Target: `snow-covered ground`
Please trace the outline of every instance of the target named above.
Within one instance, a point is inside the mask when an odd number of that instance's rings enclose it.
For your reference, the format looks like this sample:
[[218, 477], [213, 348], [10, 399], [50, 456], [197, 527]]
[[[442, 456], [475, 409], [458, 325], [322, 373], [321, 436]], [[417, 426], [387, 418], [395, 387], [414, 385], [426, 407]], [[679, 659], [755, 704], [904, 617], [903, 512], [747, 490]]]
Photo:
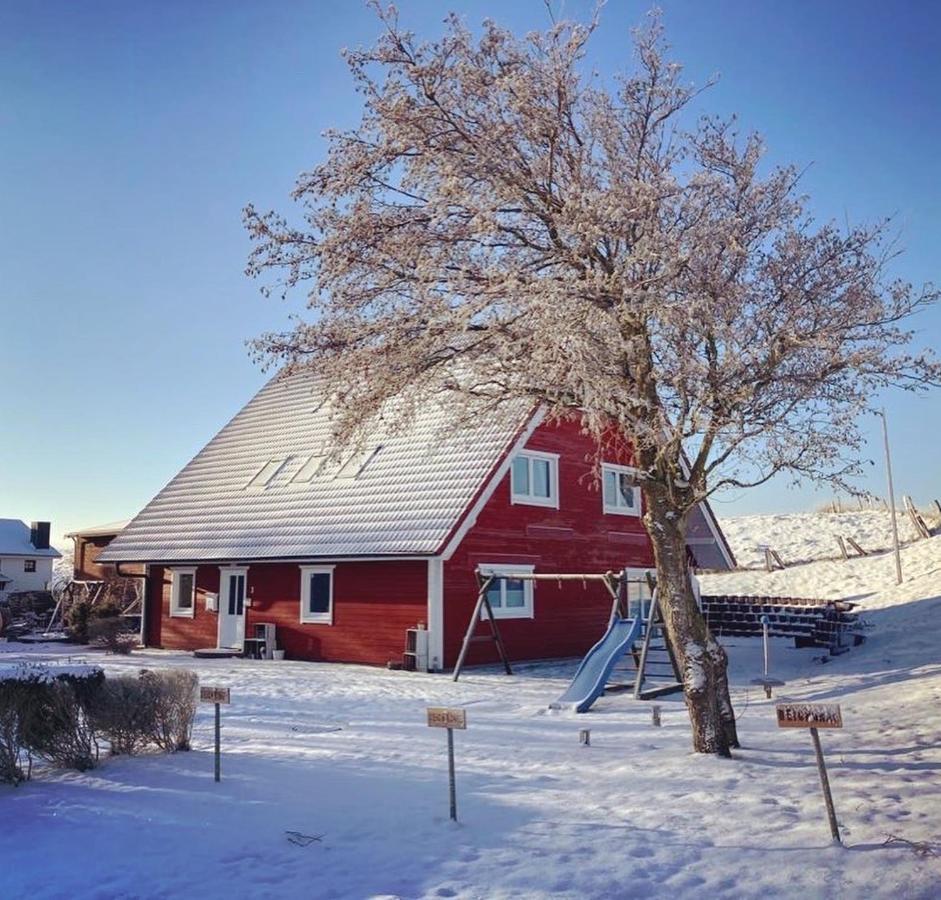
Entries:
[[[889, 834], [915, 842], [941, 842], [937, 811], [941, 802], [941, 537], [904, 549], [907, 582], [896, 590], [890, 555], [851, 562], [820, 562], [779, 573], [739, 573], [707, 579], [707, 589], [729, 591], [735, 583], [765, 592], [858, 597], [872, 626], [867, 644], [823, 664], [818, 650], [795, 650], [784, 641], [774, 644], [773, 672], [788, 681], [780, 696], [841, 702], [845, 728], [822, 734], [845, 848], [831, 847], [808, 733], [776, 729], [772, 705], [749, 680], [759, 674], [760, 650], [756, 640], [729, 641], [734, 695], [743, 747], [731, 762], [690, 754], [688, 721], [680, 699], [663, 698], [663, 728], [651, 725], [651, 704], [610, 692], [586, 715], [550, 712], [546, 706], [563, 690], [576, 662], [518, 666], [513, 677], [473, 669], [455, 686], [448, 677], [315, 663], [195, 660], [182, 653], [148, 651], [126, 658], [81, 654], [115, 672], [147, 666], [184, 666], [196, 669], [204, 683], [231, 686], [233, 703], [224, 710], [223, 782], [212, 782], [211, 707], [200, 711], [193, 753], [108, 760], [86, 774], [42, 771], [20, 788], [0, 788], [0, 895], [7, 897], [264, 897], [297, 898], [429, 897], [498, 898], [744, 897], [927, 898], [941, 894], [941, 857], [918, 856], [906, 844], [884, 845]], [[469, 729], [456, 733], [459, 824], [448, 822], [445, 732], [424, 725], [426, 705], [463, 706]], [[321, 837], [304, 848], [288, 841], [288, 830]], [[591, 746], [579, 746], [578, 729], [591, 727]], [[24, 645], [6, 644], [7, 659], [24, 654]]]

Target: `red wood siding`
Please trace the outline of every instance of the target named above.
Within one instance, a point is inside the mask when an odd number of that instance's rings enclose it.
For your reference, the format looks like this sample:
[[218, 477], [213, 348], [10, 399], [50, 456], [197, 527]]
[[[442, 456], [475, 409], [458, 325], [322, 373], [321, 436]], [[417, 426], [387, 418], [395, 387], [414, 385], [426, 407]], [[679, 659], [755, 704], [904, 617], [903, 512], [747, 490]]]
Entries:
[[[295, 564], [249, 564], [246, 589], [252, 605], [246, 609], [246, 634], [250, 636], [253, 623], [268, 622], [277, 625], [277, 640], [288, 658], [385, 665], [389, 660], [401, 661], [406, 629], [427, 621], [427, 564], [423, 561], [338, 562], [334, 570], [333, 601], [333, 625], [300, 623], [300, 567]], [[218, 614], [205, 610], [205, 592], [219, 590], [219, 568], [215, 564], [198, 567], [196, 608], [194, 618], [170, 617], [170, 570], [152, 569], [150, 597], [161, 598], [159, 623], [148, 615], [148, 643], [168, 648], [189, 649], [217, 646]], [[156, 610], [157, 604], [151, 600], [150, 607]]]
[[[646, 567], [654, 565], [650, 543], [639, 517], [604, 514], [594, 444], [580, 432], [575, 421], [539, 426], [528, 441], [525, 448], [559, 454], [559, 509], [511, 503], [510, 474], [505, 476], [452, 557], [444, 564], [445, 666], [453, 666], [477, 596], [475, 570], [482, 562], [533, 565], [536, 573], [601, 573], [629, 566]], [[610, 596], [601, 584], [540, 582], [534, 585], [534, 619], [499, 619], [499, 627], [511, 659], [534, 659], [583, 655], [603, 633], [611, 607]], [[491, 643], [473, 644], [468, 659], [470, 663], [496, 660]], [[631, 464], [630, 450], [622, 445], [604, 452], [605, 462]]]

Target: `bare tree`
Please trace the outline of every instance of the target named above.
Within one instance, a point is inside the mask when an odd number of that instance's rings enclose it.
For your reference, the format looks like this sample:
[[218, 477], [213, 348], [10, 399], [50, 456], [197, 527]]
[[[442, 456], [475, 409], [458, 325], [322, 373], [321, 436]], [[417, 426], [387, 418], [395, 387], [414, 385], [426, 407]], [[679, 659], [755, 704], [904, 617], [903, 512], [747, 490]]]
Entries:
[[698, 92], [682, 83], [680, 66], [667, 60], [658, 16], [635, 34], [636, 68], [609, 87], [583, 70], [585, 45], [598, 25], [564, 23], [520, 38], [488, 21], [477, 38], [452, 15], [440, 40], [423, 43], [401, 27], [394, 10], [376, 7], [384, 32], [375, 47], [345, 54], [363, 101], [362, 122], [351, 131], [330, 131], [327, 160], [300, 178], [293, 196], [305, 212], [302, 226], [248, 206], [244, 217], [254, 245], [247, 272], [271, 276], [284, 292], [307, 285], [313, 316], [286, 333], [264, 335], [253, 344], [258, 355], [289, 370], [316, 366], [337, 394], [336, 439], [348, 441], [395, 397], [402, 418], [431, 393], [451, 392], [455, 408], [476, 416], [503, 404], [530, 401], [557, 419], [575, 416], [600, 447], [615, 433], [632, 444], [668, 630], [683, 668], [695, 750], [726, 755], [737, 743], [723, 650], [711, 635], [690, 593], [685, 533], [689, 511], [717, 488], [758, 484], [781, 472], [842, 484], [856, 471], [860, 436], [855, 423], [873, 391], [892, 384], [913, 390], [939, 380], [934, 360], [909, 353], [904, 320], [938, 294], [885, 278], [886, 224], [844, 229], [811, 221], [793, 167], [760, 172], [762, 141], [714, 118], [694, 120], [688, 108]]

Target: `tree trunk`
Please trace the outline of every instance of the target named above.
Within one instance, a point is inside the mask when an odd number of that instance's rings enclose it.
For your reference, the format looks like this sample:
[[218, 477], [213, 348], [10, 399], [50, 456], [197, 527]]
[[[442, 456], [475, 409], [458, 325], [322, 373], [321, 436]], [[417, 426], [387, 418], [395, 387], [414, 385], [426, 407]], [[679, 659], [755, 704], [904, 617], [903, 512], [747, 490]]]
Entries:
[[644, 487], [645, 510], [644, 521], [652, 542], [657, 570], [657, 593], [667, 632], [683, 677], [685, 695], [692, 728], [693, 750], [730, 757], [730, 748], [738, 746], [733, 709], [729, 695], [727, 675], [727, 654], [710, 633], [692, 592], [685, 536], [686, 515], [684, 510], [677, 510], [664, 494], [648, 485]]

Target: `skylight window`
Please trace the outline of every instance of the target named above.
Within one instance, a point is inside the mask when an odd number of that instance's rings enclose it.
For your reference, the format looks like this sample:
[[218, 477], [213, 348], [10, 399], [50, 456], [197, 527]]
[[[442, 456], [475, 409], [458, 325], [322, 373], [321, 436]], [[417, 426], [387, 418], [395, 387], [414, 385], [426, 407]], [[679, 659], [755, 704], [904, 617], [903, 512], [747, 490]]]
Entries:
[[279, 459], [272, 459], [265, 463], [252, 479], [247, 483], [246, 488], [262, 489], [268, 486], [274, 478], [281, 470], [287, 461], [284, 457]]
[[324, 462], [325, 457], [318, 455], [310, 455], [294, 476], [293, 481], [300, 483], [309, 483], [319, 472]]
[[349, 459], [345, 461], [337, 471], [334, 477], [340, 479], [355, 479], [363, 472], [381, 450], [383, 445], [378, 445], [353, 454]]

